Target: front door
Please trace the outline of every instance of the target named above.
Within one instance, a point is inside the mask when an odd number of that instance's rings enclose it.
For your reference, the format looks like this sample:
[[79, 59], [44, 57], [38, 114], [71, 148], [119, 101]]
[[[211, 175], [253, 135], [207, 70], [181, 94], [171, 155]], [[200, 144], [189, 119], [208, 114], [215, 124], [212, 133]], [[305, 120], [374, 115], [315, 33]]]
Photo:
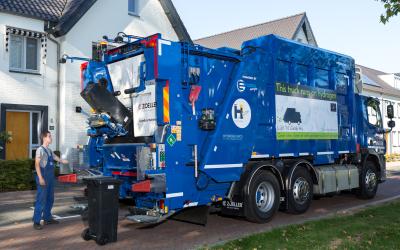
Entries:
[[25, 159], [29, 157], [30, 155], [30, 112], [18, 112], [6, 111], [6, 131], [12, 132], [12, 138], [13, 138], [12, 142], [6, 145], [6, 160]]

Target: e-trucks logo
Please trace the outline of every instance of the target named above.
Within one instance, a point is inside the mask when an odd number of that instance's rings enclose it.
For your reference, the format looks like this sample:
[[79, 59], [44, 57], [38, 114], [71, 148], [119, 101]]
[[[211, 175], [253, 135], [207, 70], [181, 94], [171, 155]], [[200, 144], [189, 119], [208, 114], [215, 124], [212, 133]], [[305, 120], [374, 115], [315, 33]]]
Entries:
[[232, 119], [235, 124], [238, 128], [246, 128], [249, 124], [251, 120], [251, 110], [250, 106], [246, 100], [240, 98], [235, 101], [232, 106], [232, 112], [231, 110]]
[[245, 82], [242, 80], [238, 80], [237, 83], [237, 90], [240, 92], [244, 92], [246, 88]]

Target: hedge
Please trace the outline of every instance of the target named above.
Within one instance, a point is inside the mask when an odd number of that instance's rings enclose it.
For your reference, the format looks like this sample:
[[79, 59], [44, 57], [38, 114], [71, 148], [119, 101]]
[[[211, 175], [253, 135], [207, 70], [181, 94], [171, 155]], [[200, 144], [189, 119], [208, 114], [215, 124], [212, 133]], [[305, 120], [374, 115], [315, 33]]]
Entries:
[[0, 160], [0, 192], [12, 191], [29, 190], [35, 189], [35, 182], [33, 173], [34, 167], [34, 161], [31, 159], [27, 159], [25, 160]]

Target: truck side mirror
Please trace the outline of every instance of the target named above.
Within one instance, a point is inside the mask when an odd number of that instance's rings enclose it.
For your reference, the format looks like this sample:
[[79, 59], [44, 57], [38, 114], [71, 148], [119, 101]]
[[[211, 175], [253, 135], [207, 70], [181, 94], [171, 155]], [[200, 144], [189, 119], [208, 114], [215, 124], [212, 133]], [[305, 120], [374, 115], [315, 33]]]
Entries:
[[395, 121], [391, 120], [389, 121], [388, 122], [388, 127], [392, 129], [394, 126], [395, 128]]
[[393, 119], [394, 117], [394, 109], [392, 104], [389, 104], [387, 107], [387, 115], [389, 119]]

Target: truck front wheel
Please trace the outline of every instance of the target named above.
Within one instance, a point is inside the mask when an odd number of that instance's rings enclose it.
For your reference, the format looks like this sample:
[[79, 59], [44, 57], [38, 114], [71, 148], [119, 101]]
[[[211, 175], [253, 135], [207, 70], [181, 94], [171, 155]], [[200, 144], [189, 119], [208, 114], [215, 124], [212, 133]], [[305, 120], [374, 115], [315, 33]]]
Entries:
[[277, 179], [275, 175], [268, 171], [258, 171], [255, 175], [251, 182], [252, 183], [248, 183], [249, 187], [249, 191], [246, 196], [244, 209], [247, 220], [258, 223], [265, 223], [271, 220], [273, 216], [279, 208], [280, 196], [280, 186]]
[[377, 191], [378, 185], [378, 175], [377, 170], [373, 162], [369, 161], [367, 161], [364, 168], [361, 170], [360, 179], [360, 187], [358, 190], [358, 196], [363, 199], [370, 199], [375, 197]]
[[299, 167], [294, 170], [292, 177], [290, 189], [288, 193], [288, 213], [298, 214], [306, 212], [310, 206], [313, 198], [313, 183], [310, 175], [307, 169], [302, 167]]

